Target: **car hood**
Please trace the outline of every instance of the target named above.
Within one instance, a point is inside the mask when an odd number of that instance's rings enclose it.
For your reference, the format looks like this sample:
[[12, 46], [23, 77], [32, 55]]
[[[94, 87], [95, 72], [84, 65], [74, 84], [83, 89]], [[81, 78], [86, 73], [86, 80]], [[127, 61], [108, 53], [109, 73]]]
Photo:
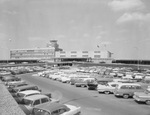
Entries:
[[135, 92], [134, 95], [141, 96], [148, 96], [149, 95], [150, 97], [150, 93], [140, 92]]
[[27, 109], [25, 105], [21, 104], [19, 104], [19, 107], [23, 110], [26, 115], [28, 115], [32, 113]]

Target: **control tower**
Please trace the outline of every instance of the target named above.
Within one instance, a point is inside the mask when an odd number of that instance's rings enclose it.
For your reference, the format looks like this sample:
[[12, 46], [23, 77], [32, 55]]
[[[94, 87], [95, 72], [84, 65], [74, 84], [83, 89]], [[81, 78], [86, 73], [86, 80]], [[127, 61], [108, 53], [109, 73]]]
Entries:
[[60, 49], [59, 47], [59, 43], [58, 45], [57, 40], [51, 40], [49, 41], [51, 42], [47, 43], [47, 47], [54, 47], [55, 49], [55, 51], [62, 51], [61, 47]]

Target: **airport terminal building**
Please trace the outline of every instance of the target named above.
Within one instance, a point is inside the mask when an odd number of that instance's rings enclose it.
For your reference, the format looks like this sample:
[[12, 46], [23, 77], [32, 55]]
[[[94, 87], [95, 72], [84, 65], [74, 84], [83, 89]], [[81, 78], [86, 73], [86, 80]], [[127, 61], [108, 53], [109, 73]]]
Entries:
[[53, 47], [51, 48], [39, 48], [25, 49], [12, 49], [10, 52], [10, 59], [19, 59], [23, 60], [27, 59], [27, 60], [31, 59], [34, 60], [32, 59], [39, 60], [46, 60], [53, 61], [53, 59], [55, 56], [55, 51]]
[[101, 51], [97, 50], [93, 51], [64, 51], [60, 48], [59, 47], [58, 43], [57, 45], [57, 40], [51, 40], [48, 44], [46, 48], [40, 48], [22, 49], [14, 49], [10, 50], [10, 59], [13, 60], [30, 60], [39, 60], [53, 62], [57, 62], [74, 61], [84, 61], [89, 62], [104, 63], [111, 63], [112, 61], [112, 53], [108, 51]]

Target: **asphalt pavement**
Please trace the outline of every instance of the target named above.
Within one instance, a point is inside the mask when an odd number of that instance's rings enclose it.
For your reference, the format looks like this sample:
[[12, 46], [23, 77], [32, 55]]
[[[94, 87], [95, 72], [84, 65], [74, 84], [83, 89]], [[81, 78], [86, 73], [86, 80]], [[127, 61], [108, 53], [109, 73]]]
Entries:
[[46, 78], [36, 76], [32, 76], [32, 74], [26, 74], [22, 75], [19, 75], [22, 79], [26, 81], [30, 84], [34, 84], [38, 86], [41, 90], [42, 88], [42, 92], [51, 92], [53, 97], [59, 99], [60, 99], [60, 103], [63, 103], [72, 104], [76, 106], [81, 106], [82, 111], [82, 115], [150, 115], [150, 106], [148, 105], [143, 104], [139, 104], [132, 99], [133, 98], [129, 99], [117, 98], [112, 94], [108, 95], [103, 94], [99, 94], [97, 91], [89, 90], [86, 88], [74, 87], [76, 86], [64, 83], [63, 83]]

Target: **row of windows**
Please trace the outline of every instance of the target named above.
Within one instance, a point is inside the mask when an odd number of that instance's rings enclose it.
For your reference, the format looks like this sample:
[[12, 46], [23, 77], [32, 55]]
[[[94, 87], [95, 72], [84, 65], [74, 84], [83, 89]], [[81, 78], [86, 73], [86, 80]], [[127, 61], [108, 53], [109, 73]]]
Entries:
[[[65, 51], [61, 51], [60, 54], [62, 54], [67, 53]], [[77, 51], [71, 51], [71, 53], [77, 53]], [[82, 51], [82, 53], [88, 53], [88, 51]], [[100, 53], [100, 51], [94, 51], [94, 53]]]
[[52, 51], [48, 51], [50, 52], [46, 51], [44, 52], [9, 52], [12, 54], [38, 54], [49, 53], [54, 54], [54, 52]]
[[139, 86], [132, 86], [134, 85], [128, 86], [125, 85], [120, 88], [122, 89], [141, 89], [141, 87]]
[[94, 53], [100, 53], [100, 51], [94, 51]]
[[15, 57], [22, 57], [20, 58], [25, 57], [30, 57], [28, 58], [33, 57], [39, 58], [40, 56], [40, 58], [43, 57], [51, 57], [51, 58], [55, 56], [51, 55], [47, 55], [43, 56], [41, 55], [38, 56], [32, 55], [28, 56], [11, 56], [12, 58]]
[[[94, 58], [100, 58], [102, 56], [100, 55], [94, 55]], [[90, 57], [87, 55], [82, 55], [82, 57]], [[60, 55], [60, 57], [66, 57], [66, 55]], [[71, 55], [71, 57], [77, 57], [77, 55]]]
[[50, 49], [46, 50], [20, 50], [10, 51], [13, 53], [18, 53], [16, 52], [21, 53], [26, 53], [33, 52], [31, 53], [38, 52], [54, 52], [54, 50], [53, 49]]
[[55, 55], [52, 53], [38, 53], [34, 54], [36, 53], [32, 54], [34, 53], [28, 54], [26, 54], [22, 53], [24, 54], [20, 53], [18, 54], [11, 54], [9, 55], [16, 56], [20, 56], [21, 55], [26, 56], [37, 55], [35, 56], [48, 55]]
[[54, 58], [48, 57], [11, 57], [11, 59], [49, 59], [49, 60]]

